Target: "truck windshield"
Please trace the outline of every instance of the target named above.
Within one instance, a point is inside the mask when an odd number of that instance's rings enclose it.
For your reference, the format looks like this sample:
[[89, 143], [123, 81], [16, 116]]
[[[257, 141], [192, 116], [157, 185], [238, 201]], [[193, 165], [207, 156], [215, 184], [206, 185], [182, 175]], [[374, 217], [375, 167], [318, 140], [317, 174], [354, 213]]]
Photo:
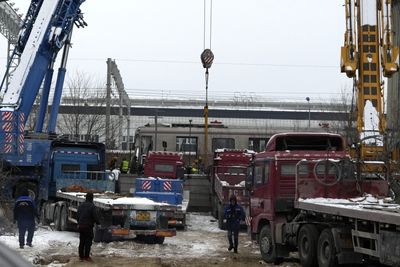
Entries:
[[283, 136], [277, 137], [276, 142], [276, 148], [275, 146], [276, 151], [296, 150], [333, 151], [343, 151], [343, 143], [341, 138], [337, 136], [317, 136], [319, 135], [312, 136], [309, 135], [305, 136]]

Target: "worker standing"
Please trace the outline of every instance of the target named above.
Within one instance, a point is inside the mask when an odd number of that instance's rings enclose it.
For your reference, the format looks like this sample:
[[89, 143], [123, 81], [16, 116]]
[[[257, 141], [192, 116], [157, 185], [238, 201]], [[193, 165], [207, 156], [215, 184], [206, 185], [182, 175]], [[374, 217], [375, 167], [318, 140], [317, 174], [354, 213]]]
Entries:
[[25, 244], [25, 233], [28, 232], [26, 243], [28, 246], [32, 247], [32, 243], [35, 227], [35, 217], [39, 217], [36, 211], [35, 203], [29, 195], [28, 189], [23, 189], [20, 195], [16, 200], [14, 211], [14, 224], [17, 220], [18, 224], [19, 234], [19, 244], [21, 249], [23, 249]]
[[113, 170], [112, 169], [112, 174], [114, 179], [114, 183], [115, 187], [114, 192], [116, 193], [120, 193], [119, 177], [121, 172], [118, 168]]
[[125, 173], [124, 174], [128, 173], [129, 167], [129, 161], [127, 159], [123, 159], [121, 163], [121, 173]]
[[93, 227], [95, 223], [99, 224], [94, 204], [93, 203], [93, 193], [89, 192], [86, 195], [86, 201], [78, 207], [77, 215], [78, 229], [80, 234], [79, 253], [80, 260], [84, 260], [91, 261], [90, 253], [93, 237], [94, 237], [93, 232]]
[[234, 253], [238, 253], [238, 238], [240, 227], [240, 221], [245, 219], [245, 213], [242, 207], [238, 204], [237, 203], [237, 199], [235, 195], [230, 196], [230, 204], [226, 206], [224, 213], [224, 216], [226, 220], [227, 234], [228, 236], [229, 246], [228, 250], [230, 251], [234, 248]]

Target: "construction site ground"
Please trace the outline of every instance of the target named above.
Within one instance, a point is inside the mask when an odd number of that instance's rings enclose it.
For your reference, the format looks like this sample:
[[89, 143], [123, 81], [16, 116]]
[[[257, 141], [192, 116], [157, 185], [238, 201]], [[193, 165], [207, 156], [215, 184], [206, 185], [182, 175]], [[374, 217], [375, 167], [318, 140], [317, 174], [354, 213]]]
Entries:
[[[0, 235], [0, 241], [16, 250], [25, 258], [36, 266], [68, 267], [77, 266], [96, 266], [100, 267], [115, 266], [141, 266], [146, 267], [161, 266], [165, 267], [192, 266], [229, 266], [233, 267], [250, 266], [270, 266], [261, 260], [259, 249], [256, 243], [250, 241], [249, 235], [244, 231], [240, 233], [239, 250], [238, 255], [228, 251], [226, 232], [218, 229], [216, 220], [207, 213], [188, 213], [188, 228], [184, 231], [178, 231], [176, 237], [166, 238], [163, 245], [145, 244], [135, 240], [106, 243], [94, 243], [92, 247], [92, 256], [93, 262], [80, 261], [78, 257], [78, 250], [79, 238], [77, 232], [62, 232], [54, 231], [49, 227], [38, 227], [33, 242], [34, 247], [18, 248], [18, 237], [16, 232]], [[280, 266], [291, 267], [300, 266], [295, 253], [292, 258], [285, 260], [282, 264], [272, 266]]]

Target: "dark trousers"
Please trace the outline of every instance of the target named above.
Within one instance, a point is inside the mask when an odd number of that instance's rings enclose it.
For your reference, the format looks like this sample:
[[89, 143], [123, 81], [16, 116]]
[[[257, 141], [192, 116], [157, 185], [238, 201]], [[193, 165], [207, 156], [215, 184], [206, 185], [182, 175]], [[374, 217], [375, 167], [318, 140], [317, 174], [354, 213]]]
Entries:
[[80, 227], [79, 230], [80, 235], [79, 252], [79, 257], [82, 258], [88, 258], [90, 255], [90, 251], [92, 243], [93, 237], [93, 231], [92, 227]]
[[234, 248], [237, 249], [238, 245], [238, 238], [239, 230], [237, 229], [228, 229], [227, 234], [230, 248]]
[[31, 245], [34, 233], [35, 225], [34, 221], [32, 222], [26, 221], [20, 221], [22, 222], [18, 222], [19, 234], [19, 242], [20, 246], [24, 246], [25, 244], [25, 236], [26, 230], [28, 233], [26, 243]]

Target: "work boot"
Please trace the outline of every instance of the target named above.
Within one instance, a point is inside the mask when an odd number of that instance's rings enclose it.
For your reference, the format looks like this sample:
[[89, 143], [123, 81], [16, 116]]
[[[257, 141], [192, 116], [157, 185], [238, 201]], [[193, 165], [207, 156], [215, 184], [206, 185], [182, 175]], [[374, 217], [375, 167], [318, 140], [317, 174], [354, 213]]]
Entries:
[[33, 247], [32, 243], [28, 243], [26, 244], [30, 247]]
[[89, 256], [90, 257], [85, 257], [84, 260], [87, 261], [92, 262], [93, 261], [91, 257]]
[[24, 245], [20, 245], [20, 247], [19, 245], [20, 249], [24, 249]]
[[236, 246], [234, 249], [234, 253], [236, 253], [237, 255], [238, 251]]
[[234, 248], [233, 247], [231, 244], [228, 249], [228, 251], [230, 251]]

